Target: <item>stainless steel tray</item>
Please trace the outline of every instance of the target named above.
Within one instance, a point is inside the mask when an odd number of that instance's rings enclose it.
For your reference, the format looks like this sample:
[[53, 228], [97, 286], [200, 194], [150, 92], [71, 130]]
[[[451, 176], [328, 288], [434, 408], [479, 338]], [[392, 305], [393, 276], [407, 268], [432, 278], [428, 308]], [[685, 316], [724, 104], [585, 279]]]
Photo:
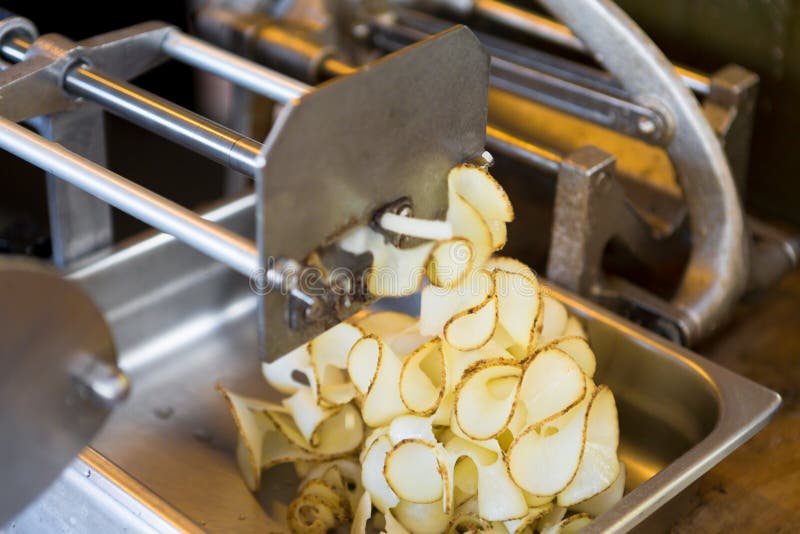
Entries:
[[[259, 501], [292, 496], [295, 487], [290, 468], [270, 470], [266, 487], [255, 498], [241, 482], [234, 458], [235, 428], [215, 385], [219, 382], [236, 391], [261, 396], [269, 395], [258, 364], [255, 299], [244, 278], [196, 253], [162, 233], [131, 244], [73, 273], [104, 311], [112, 326], [121, 355], [121, 365], [133, 379], [132, 397], [113, 414], [103, 431], [53, 486], [6, 528], [15, 532], [163, 531], [269, 532], [269, 522]], [[620, 412], [621, 453], [628, 470], [627, 494], [622, 501], [585, 531], [651, 531], [666, 527], [679, 513], [681, 498], [698, 478], [764, 426], [781, 402], [779, 395], [686, 350], [656, 338], [641, 329], [566, 292], [552, 288], [552, 293], [585, 320], [598, 360], [597, 380], [613, 388]], [[208, 217], [246, 235], [252, 234], [254, 198], [244, 197], [209, 212]]]

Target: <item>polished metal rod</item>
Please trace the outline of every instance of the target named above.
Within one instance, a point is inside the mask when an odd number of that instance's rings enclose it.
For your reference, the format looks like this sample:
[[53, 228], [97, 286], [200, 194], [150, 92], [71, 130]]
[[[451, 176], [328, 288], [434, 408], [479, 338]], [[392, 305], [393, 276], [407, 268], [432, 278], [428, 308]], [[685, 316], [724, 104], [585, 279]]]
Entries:
[[507, 132], [491, 126], [487, 126], [486, 133], [486, 145], [492, 152], [503, 155], [512, 159], [528, 165], [542, 172], [555, 174], [559, 172], [563, 159], [561, 155], [547, 149], [526, 141]]
[[[82, 97], [97, 103], [112, 113], [233, 169], [256, 178], [264, 164], [261, 144], [239, 133], [124, 81], [115, 79], [84, 66], [77, 66], [65, 75], [64, 89], [71, 94]], [[23, 59], [30, 43], [16, 37], [4, 43], [0, 52], [6, 60], [17, 62]]]
[[0, 148], [9, 152], [97, 197], [155, 228], [172, 235], [197, 250], [247, 276], [251, 276], [261, 265], [257, 248], [253, 242], [202, 218], [193, 212], [150, 191], [91, 161], [76, 155], [59, 144], [52, 142], [9, 120], [0, 118]]
[[259, 94], [279, 103], [284, 103], [301, 96], [312, 90], [310, 86], [259, 64], [176, 30], [170, 33], [162, 44], [162, 50], [172, 58], [197, 68], [219, 76], [255, 93]]
[[[582, 41], [575, 36], [567, 26], [529, 11], [498, 0], [475, 0], [474, 9], [476, 13], [486, 18], [528, 34], [572, 50], [584, 53], [589, 52]], [[675, 71], [683, 80], [686, 86], [697, 94], [708, 95], [710, 91], [710, 77], [682, 67], [675, 66]]]

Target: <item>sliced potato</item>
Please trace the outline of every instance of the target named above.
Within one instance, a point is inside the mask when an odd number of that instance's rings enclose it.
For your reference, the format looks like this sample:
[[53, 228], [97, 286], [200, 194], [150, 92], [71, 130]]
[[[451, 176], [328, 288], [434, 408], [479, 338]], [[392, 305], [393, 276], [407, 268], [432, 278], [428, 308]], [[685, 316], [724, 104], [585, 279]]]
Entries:
[[452, 317], [463, 311], [478, 307], [488, 299], [494, 292], [494, 279], [489, 271], [482, 269], [478, 269], [471, 272], [459, 286], [452, 288], [442, 288], [430, 285], [423, 288], [421, 296], [419, 330], [424, 335], [441, 335], [445, 326]]
[[562, 336], [550, 342], [547, 346], [548, 348], [552, 347], [563, 351], [571, 357], [588, 377], [592, 378], [596, 369], [596, 360], [595, 355], [586, 339], [578, 336]]
[[454, 237], [467, 239], [472, 245], [475, 266], [483, 265], [495, 249], [491, 231], [486, 220], [481, 215], [479, 211], [470, 204], [458, 193], [451, 191], [449, 195], [449, 202], [446, 219], [452, 226]]
[[541, 290], [536, 279], [523, 274], [497, 269], [493, 271], [498, 305], [498, 320], [504, 329], [509, 335], [514, 344], [527, 348], [532, 344], [534, 335], [534, 328], [540, 309]]
[[564, 336], [573, 336], [582, 338], [588, 340], [588, 336], [580, 320], [573, 316], [569, 316], [563, 335]]
[[351, 319], [354, 324], [360, 328], [365, 334], [371, 334], [379, 337], [383, 339], [397, 335], [406, 330], [413, 327], [417, 322], [416, 318], [404, 313], [393, 311], [370, 312], [359, 313]]
[[591, 498], [583, 502], [571, 506], [572, 509], [578, 512], [587, 513], [593, 517], [597, 517], [604, 513], [621, 500], [625, 489], [626, 473], [626, 468], [624, 463], [620, 462], [620, 468], [618, 476], [612, 484], [605, 490]]
[[527, 532], [532, 532], [540, 519], [551, 510], [553, 506], [550, 502], [540, 506], [529, 507], [526, 515], [522, 518], [513, 520], [505, 521], [504, 526], [509, 534], [524, 534]]
[[475, 440], [487, 440], [495, 437], [507, 427], [512, 417], [517, 397], [517, 389], [522, 370], [520, 365], [498, 359], [480, 362], [467, 371], [456, 388], [456, 395], [454, 415], [459, 427], [466, 435]]
[[493, 256], [485, 263], [485, 268], [491, 270], [501, 269], [502, 270], [513, 273], [521, 274], [533, 279], [537, 278], [534, 272], [530, 267], [516, 259], [504, 256]]
[[403, 362], [399, 379], [399, 388], [401, 399], [408, 410], [416, 414], [427, 415], [435, 413], [446, 392], [447, 382], [447, 366], [442, 346], [442, 342], [440, 338], [435, 338], [411, 353]]
[[519, 400], [526, 408], [528, 425], [538, 426], [565, 413], [584, 399], [587, 391], [587, 382], [581, 369], [571, 357], [561, 350], [554, 348], [547, 348], [535, 354], [526, 362], [519, 389]]
[[579, 467], [585, 441], [586, 418], [589, 401], [587, 397], [564, 415], [541, 427], [530, 426], [512, 442], [506, 455], [506, 460], [510, 476], [520, 488], [534, 495], [541, 496], [555, 495], [561, 491], [572, 481]]
[[384, 470], [385, 479], [396, 495], [403, 499], [411, 502], [424, 504], [436, 502], [442, 498], [443, 488], [442, 468], [435, 450], [435, 444], [417, 439], [411, 438], [397, 443], [387, 455]]
[[441, 501], [437, 501], [432, 503], [415, 503], [401, 499], [397, 506], [392, 510], [394, 517], [407, 529], [415, 534], [438, 534], [445, 531], [450, 521], [450, 514], [444, 513]]
[[280, 392], [286, 394], [293, 394], [299, 389], [313, 384], [315, 380], [307, 344], [303, 344], [272, 362], [263, 362], [262, 367], [262, 373], [268, 383]]
[[395, 417], [408, 412], [400, 396], [398, 384], [400, 380], [401, 364], [395, 353], [376, 336], [367, 335], [356, 342], [351, 349], [348, 358], [348, 373], [355, 386], [364, 396], [361, 411], [365, 423], [370, 426], [375, 427], [386, 425]]
[[452, 169], [448, 176], [449, 191], [457, 193], [461, 196], [478, 211], [485, 220], [496, 220], [510, 223], [514, 217], [513, 207], [507, 195], [503, 189], [489, 173], [484, 168], [466, 164]]
[[568, 314], [566, 309], [563, 304], [554, 298], [543, 292], [542, 296], [543, 304], [543, 319], [541, 325], [541, 330], [536, 341], [537, 345], [542, 346], [547, 344], [558, 337], [562, 336], [566, 328], [568, 319]]
[[495, 295], [489, 295], [485, 300], [475, 307], [462, 311], [451, 317], [445, 325], [443, 330], [444, 340], [458, 350], [465, 351], [476, 350], [483, 346], [490, 341], [496, 329], [498, 317], [498, 303]]
[[453, 238], [436, 244], [432, 250], [427, 268], [427, 274], [430, 281], [435, 287], [452, 288], [462, 283], [475, 266], [475, 255], [472, 243], [464, 238]]
[[565, 518], [555, 525], [542, 530], [542, 534], [575, 534], [592, 522], [591, 516], [582, 513], [580, 514], [575, 514]]
[[568, 507], [586, 500], [604, 491], [617, 480], [620, 468], [617, 453], [619, 438], [618, 416], [613, 395], [607, 386], [600, 386], [595, 391], [588, 408], [585, 446], [579, 467], [574, 479], [558, 496], [558, 506]]
[[384, 471], [387, 455], [392, 450], [393, 446], [388, 436], [384, 434], [377, 437], [364, 451], [361, 458], [362, 470], [362, 483], [365, 489], [370, 495], [372, 504], [380, 511], [385, 514], [399, 502], [399, 498], [388, 484], [384, 475]]

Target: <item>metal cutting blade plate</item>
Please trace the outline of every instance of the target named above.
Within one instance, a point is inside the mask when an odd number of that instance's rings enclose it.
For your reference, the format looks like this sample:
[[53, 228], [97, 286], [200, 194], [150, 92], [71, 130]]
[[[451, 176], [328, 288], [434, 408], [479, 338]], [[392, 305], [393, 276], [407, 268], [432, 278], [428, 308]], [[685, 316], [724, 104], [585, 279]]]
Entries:
[[[442, 217], [446, 208], [446, 174], [451, 167], [478, 154], [484, 147], [489, 79], [489, 57], [475, 37], [466, 27], [456, 27], [389, 56], [352, 75], [327, 82], [314, 91], [286, 105], [266, 141], [264, 151], [266, 162], [258, 183], [257, 240], [262, 259], [268, 265], [267, 257], [303, 258], [351, 224], [367, 222], [376, 209], [402, 197], [410, 197], [416, 217]], [[260, 315], [265, 357], [270, 360], [312, 337], [316, 332], [309, 329], [290, 331], [285, 324], [285, 296], [272, 293], [262, 298]]]

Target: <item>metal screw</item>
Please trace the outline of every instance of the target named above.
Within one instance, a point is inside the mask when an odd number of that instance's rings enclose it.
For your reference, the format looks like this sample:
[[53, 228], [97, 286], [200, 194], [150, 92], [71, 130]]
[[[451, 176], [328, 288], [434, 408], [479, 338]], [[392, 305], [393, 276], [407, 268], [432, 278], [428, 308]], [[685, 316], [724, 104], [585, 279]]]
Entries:
[[653, 120], [647, 117], [640, 117], [637, 123], [637, 127], [640, 133], [647, 136], [651, 136], [655, 133], [656, 129], [656, 125]]

